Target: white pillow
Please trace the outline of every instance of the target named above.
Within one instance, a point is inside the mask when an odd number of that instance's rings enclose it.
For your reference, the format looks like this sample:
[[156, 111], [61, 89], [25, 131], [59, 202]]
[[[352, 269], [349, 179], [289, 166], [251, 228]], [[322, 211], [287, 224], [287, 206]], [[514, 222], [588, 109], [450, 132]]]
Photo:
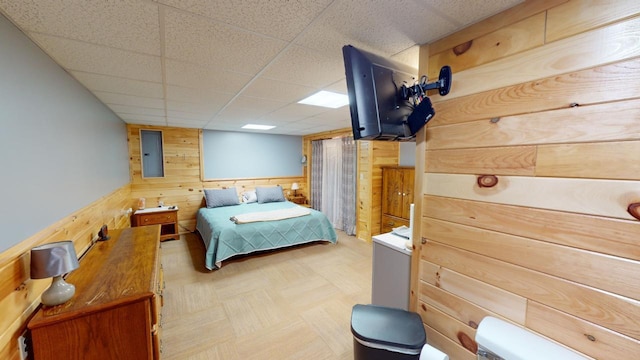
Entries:
[[257, 198], [256, 191], [245, 191], [242, 196], [243, 202], [246, 203], [253, 203], [258, 201]]

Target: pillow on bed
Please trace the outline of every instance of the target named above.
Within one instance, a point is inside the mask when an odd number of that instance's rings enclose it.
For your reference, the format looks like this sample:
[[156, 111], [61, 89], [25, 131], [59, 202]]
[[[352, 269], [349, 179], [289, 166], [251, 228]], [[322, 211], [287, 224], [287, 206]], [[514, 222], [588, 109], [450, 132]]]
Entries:
[[204, 191], [207, 208], [212, 208], [226, 206], [235, 205], [239, 205], [238, 196], [235, 187], [224, 189], [204, 189]]
[[253, 203], [258, 201], [257, 198], [256, 191], [245, 191], [242, 196], [243, 202], [246, 203]]
[[256, 187], [256, 191], [257, 199], [258, 203], [281, 202], [286, 201], [283, 192], [282, 187], [278, 185], [274, 187]]

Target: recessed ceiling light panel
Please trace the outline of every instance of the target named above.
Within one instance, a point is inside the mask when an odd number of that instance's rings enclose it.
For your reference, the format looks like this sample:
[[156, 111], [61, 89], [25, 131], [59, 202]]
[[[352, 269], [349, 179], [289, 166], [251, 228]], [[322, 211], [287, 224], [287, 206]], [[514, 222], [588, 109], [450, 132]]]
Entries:
[[259, 130], [269, 130], [275, 128], [275, 126], [265, 125], [252, 124], [248, 124], [241, 127], [244, 129]]

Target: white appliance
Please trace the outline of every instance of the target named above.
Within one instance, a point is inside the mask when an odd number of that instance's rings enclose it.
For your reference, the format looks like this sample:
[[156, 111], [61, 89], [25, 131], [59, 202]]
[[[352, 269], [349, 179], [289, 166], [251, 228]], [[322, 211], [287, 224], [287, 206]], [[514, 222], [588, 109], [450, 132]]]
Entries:
[[525, 329], [494, 317], [485, 317], [480, 323], [477, 330], [475, 338], [478, 345], [478, 349], [477, 356], [478, 360], [528, 360], [551, 359], [574, 360], [587, 360], [586, 358], [570, 350]]
[[408, 238], [395, 235], [392, 233], [386, 233], [373, 236], [372, 277], [372, 304], [408, 310], [409, 306], [410, 279], [411, 257], [411, 250], [407, 249], [405, 245]]

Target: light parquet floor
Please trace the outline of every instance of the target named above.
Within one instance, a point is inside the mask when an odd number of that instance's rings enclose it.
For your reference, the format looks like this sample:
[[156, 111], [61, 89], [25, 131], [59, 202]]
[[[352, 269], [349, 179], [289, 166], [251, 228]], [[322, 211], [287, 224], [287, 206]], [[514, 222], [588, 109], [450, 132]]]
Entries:
[[338, 231], [338, 244], [316, 243], [234, 259], [224, 263], [221, 269], [210, 272], [204, 268], [204, 245], [197, 234], [183, 235], [180, 240], [163, 242], [161, 254], [166, 286], [164, 293], [161, 334], [163, 360], [208, 359], [297, 359], [353, 359], [353, 338], [349, 328], [352, 305], [370, 303], [372, 245]]

